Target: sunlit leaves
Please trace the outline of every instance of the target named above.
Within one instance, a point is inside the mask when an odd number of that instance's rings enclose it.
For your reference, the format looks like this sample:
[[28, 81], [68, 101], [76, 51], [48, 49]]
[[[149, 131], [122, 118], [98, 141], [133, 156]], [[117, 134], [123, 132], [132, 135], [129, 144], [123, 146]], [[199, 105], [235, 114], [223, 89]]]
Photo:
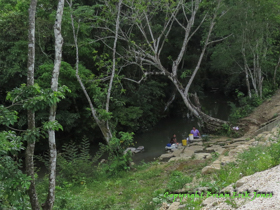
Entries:
[[62, 125], [57, 122], [59, 121], [54, 120], [56, 121], [48, 121], [44, 123], [43, 124], [43, 129], [46, 130], [53, 130], [57, 131], [62, 130], [63, 132], [63, 128]]
[[58, 91], [53, 92], [50, 88], [46, 89], [42, 89], [36, 84], [33, 86], [28, 86], [28, 87], [24, 84], [22, 84], [20, 88], [16, 88], [12, 91], [8, 93], [6, 99], [11, 101], [14, 105], [20, 105], [25, 109], [36, 111], [44, 109], [50, 106], [59, 102], [60, 100], [65, 98], [65, 93], [67, 92], [71, 92], [69, 88], [65, 86], [60, 87], [59, 86]]

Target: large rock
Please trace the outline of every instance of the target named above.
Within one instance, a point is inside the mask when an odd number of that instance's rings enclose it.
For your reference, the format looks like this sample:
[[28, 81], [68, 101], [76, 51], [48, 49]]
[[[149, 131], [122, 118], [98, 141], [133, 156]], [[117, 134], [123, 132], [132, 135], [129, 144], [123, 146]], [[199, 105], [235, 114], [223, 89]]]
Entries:
[[173, 202], [168, 209], [169, 210], [175, 210], [179, 209], [180, 203], [181, 202]]
[[169, 153], [167, 154], [162, 154], [159, 158], [159, 160], [164, 160], [169, 159], [173, 157], [175, 157], [173, 153]]
[[140, 146], [133, 152], [136, 153], [143, 152], [144, 150], [144, 146]]
[[248, 150], [250, 147], [249, 145], [243, 144], [244, 145], [239, 145], [236, 149], [240, 151]]
[[236, 157], [238, 153], [241, 153], [245, 150], [249, 149], [249, 145], [245, 145], [247, 144], [243, 145], [240, 145], [234, 149], [231, 149], [229, 152], [229, 156], [232, 157]]
[[202, 174], [207, 174], [219, 171], [221, 169], [216, 167], [211, 166], [207, 166], [202, 169]]
[[217, 199], [216, 198], [211, 196], [212, 197], [209, 197], [202, 202], [202, 206], [206, 206], [209, 207], [213, 205], [213, 203], [215, 203]]
[[203, 160], [212, 158], [212, 155], [209, 153], [195, 153], [194, 159], [195, 158], [197, 160]]
[[264, 142], [265, 141], [271, 140], [269, 139], [273, 137], [272, 136], [271, 134], [267, 134], [264, 138]]
[[195, 152], [191, 149], [189, 148], [191, 147], [187, 148], [179, 155], [182, 156], [190, 156], [191, 157], [194, 153]]
[[204, 150], [205, 147], [203, 146], [192, 146], [187, 148], [184, 150], [184, 154], [185, 153], [189, 151], [193, 151], [194, 153], [201, 150]]
[[223, 154], [225, 150], [224, 148], [219, 145], [214, 145], [211, 147], [206, 148], [206, 150], [213, 150], [219, 154]]
[[179, 156], [181, 157], [174, 157], [170, 158], [168, 162], [177, 161], [186, 161], [192, 158], [189, 156], [181, 156], [183, 157]]
[[124, 152], [125, 155], [128, 151], [131, 151], [133, 154], [136, 150], [136, 148], [132, 147], [128, 147]]
[[162, 205], [160, 209], [158, 210], [167, 210], [169, 208], [169, 204], [168, 204], [164, 202], [163, 204], [162, 202]]
[[231, 162], [235, 162], [236, 160], [236, 158], [231, 156], [221, 156], [219, 159], [221, 164], [224, 165], [225, 165]]
[[228, 155], [230, 156], [228, 157], [236, 157], [238, 152], [237, 152], [236, 148], [234, 149], [232, 149], [230, 150]]
[[223, 146], [224, 148], [235, 147], [242, 145], [244, 145], [244, 142], [234, 142], [234, 143]]
[[219, 160], [214, 161], [211, 165], [213, 167], [217, 169], [221, 169], [221, 161]]
[[202, 146], [203, 144], [203, 142], [193, 142], [195, 143], [191, 143], [191, 147], [196, 146]]
[[177, 157], [177, 156], [181, 156], [180, 155], [183, 151], [185, 149], [176, 149], [178, 150], [174, 150], [172, 154]]

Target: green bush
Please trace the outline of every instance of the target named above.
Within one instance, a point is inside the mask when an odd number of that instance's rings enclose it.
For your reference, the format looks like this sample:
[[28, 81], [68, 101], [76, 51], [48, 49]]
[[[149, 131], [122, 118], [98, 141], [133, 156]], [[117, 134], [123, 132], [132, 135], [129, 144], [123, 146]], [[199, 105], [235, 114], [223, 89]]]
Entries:
[[245, 96], [245, 94], [237, 90], [236, 91], [238, 103], [238, 106], [235, 105], [237, 104], [230, 102], [228, 102], [228, 103], [231, 108], [231, 113], [229, 117], [231, 122], [236, 123], [238, 119], [248, 116], [254, 109], [254, 108], [259, 106], [263, 101], [262, 99], [258, 97], [254, 94], [253, 93], [251, 98], [248, 97], [250, 96]]
[[22, 161], [18, 157], [19, 153], [24, 149], [22, 145], [22, 138], [16, 135], [16, 133], [12, 131], [8, 132], [0, 132], [0, 209], [25, 209], [29, 204], [29, 199], [27, 193], [30, 183], [31, 178], [24, 174], [20, 169], [22, 166]]
[[101, 172], [103, 176], [111, 176], [119, 174], [120, 172], [130, 170], [130, 163], [132, 160], [132, 155], [130, 151], [128, 151], [125, 155], [124, 153], [125, 149], [131, 145], [132, 145], [134, 133], [120, 132], [119, 135], [120, 137], [118, 138], [115, 136], [112, 138], [109, 145], [100, 144], [100, 149], [99, 151], [93, 159], [97, 160], [105, 153], [109, 154], [108, 155], [108, 161], [98, 167], [100, 174]]

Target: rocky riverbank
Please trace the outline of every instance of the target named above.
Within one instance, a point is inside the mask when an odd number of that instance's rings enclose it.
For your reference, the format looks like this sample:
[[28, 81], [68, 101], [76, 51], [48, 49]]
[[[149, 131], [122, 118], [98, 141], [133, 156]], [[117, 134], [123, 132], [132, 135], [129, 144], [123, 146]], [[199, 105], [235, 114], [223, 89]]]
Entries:
[[[200, 142], [185, 148], [180, 148], [171, 152], [173, 153], [164, 154], [159, 158], [163, 160], [169, 159], [170, 162], [180, 160], [198, 159], [199, 160], [212, 158], [211, 153], [215, 152], [219, 154], [219, 157], [209, 165], [202, 169], [201, 174], [207, 174], [219, 171], [222, 167], [231, 162], [235, 162], [239, 153], [241, 153], [247, 150], [251, 147], [255, 147], [259, 145], [266, 146], [271, 146], [272, 143], [276, 143], [279, 139], [279, 134], [280, 128], [276, 127], [270, 131], [266, 131], [259, 134], [254, 138], [250, 139], [245, 137], [236, 139], [213, 139], [207, 142]], [[273, 197], [268, 199], [269, 198], [258, 197], [253, 200], [254, 194], [249, 195], [252, 196], [248, 199], [240, 198], [235, 198], [234, 201], [235, 208], [224, 198], [209, 197], [204, 200], [201, 207], [203, 210], [234, 209], [279, 209], [280, 203], [280, 166], [275, 167], [265, 171], [256, 173], [250, 176], [243, 177], [235, 183], [233, 183], [222, 190], [223, 192], [230, 191], [244, 192], [246, 189], [257, 190], [261, 192], [273, 191]], [[161, 208], [161, 210], [174, 210], [184, 208], [184, 205], [180, 205], [179, 199], [170, 205], [164, 203]], [[177, 193], [189, 191], [188, 190], [192, 183], [186, 185], [183, 189], [177, 189]], [[197, 191], [206, 190], [203, 188], [197, 189]], [[187, 200], [183, 198], [182, 202], [186, 202]], [[194, 179], [193, 183], [198, 181]]]

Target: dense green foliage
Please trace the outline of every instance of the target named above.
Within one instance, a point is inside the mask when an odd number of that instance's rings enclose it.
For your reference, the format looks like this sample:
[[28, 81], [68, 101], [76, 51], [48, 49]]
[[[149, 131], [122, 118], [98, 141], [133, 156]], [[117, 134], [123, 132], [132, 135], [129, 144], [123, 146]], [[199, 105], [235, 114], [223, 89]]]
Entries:
[[22, 167], [22, 160], [18, 159], [18, 155], [24, 148], [21, 141], [22, 141], [20, 137], [16, 136], [15, 132], [2, 132], [0, 135], [0, 172], [1, 170], [0, 177], [0, 196], [1, 202], [0, 207], [3, 208], [11, 206], [17, 209], [25, 208], [29, 205], [28, 198], [25, 191], [29, 188], [30, 182], [30, 177], [28, 177], [18, 168]]
[[[149, 2], [141, 0], [131, 1], [124, 1], [120, 23], [121, 28], [116, 47], [116, 58], [112, 53], [115, 31], [117, 8], [115, 4], [119, 1], [74, 1], [72, 8], [65, 4], [62, 28], [64, 41], [58, 91], [54, 92], [50, 87], [55, 53], [53, 26], [58, 2], [39, 0], [36, 12], [35, 85], [26, 87], [28, 44], [28, 10], [30, 2], [26, 0], [1, 0], [0, 5], [0, 168], [0, 199], [5, 208], [24, 208], [29, 205], [26, 192], [31, 180], [22, 172], [23, 152], [28, 141], [36, 140], [35, 154], [47, 154], [47, 132], [52, 129], [56, 129], [57, 147], [61, 152], [58, 157], [57, 202], [55, 209], [93, 209], [124, 208], [128, 208], [132, 202], [139, 204], [139, 209], [152, 209], [163, 200], [162, 193], [166, 190], [176, 190], [193, 179], [177, 170], [163, 177], [169, 179], [162, 188], [163, 179], [155, 180], [164, 170], [155, 164], [148, 170], [145, 164], [139, 173], [128, 172], [131, 168], [131, 153], [123, 153], [126, 148], [133, 144], [133, 135], [137, 132], [142, 132], [156, 125], [162, 118], [175, 113], [182, 115], [187, 111], [179, 93], [173, 92], [174, 86], [166, 76], [152, 75], [148, 76], [142, 73], [158, 69], [151, 65], [142, 65], [143, 60], [136, 56], [137, 48], [146, 49], [139, 54], [152, 53], [150, 46], [163, 43], [146, 43], [152, 36], [151, 31], [158, 36], [163, 35], [165, 44], [158, 58], [170, 74], [172, 70], [173, 60], [181, 49], [185, 31], [181, 24], [190, 17], [183, 8], [172, 14], [179, 5], [177, 1], [158, 0]], [[221, 0], [221, 6], [218, 12], [219, 16], [210, 37], [212, 41], [207, 48], [198, 72], [190, 88], [190, 93], [197, 92], [199, 96], [206, 95], [208, 90], [219, 90], [219, 94], [230, 96], [238, 103], [229, 103], [232, 109], [230, 119], [234, 124], [241, 118], [246, 116], [279, 88], [280, 81], [279, 66], [280, 68], [279, 39], [280, 17], [278, 13], [280, 6], [280, 0]], [[215, 3], [202, 0], [194, 21], [192, 34], [182, 60], [179, 64], [178, 79], [182, 85], [186, 85], [200, 57], [211, 21], [211, 15], [216, 14]], [[76, 71], [77, 66], [82, 81], [98, 117], [112, 132], [110, 144], [104, 145], [103, 134], [96, 119], [92, 115], [92, 109], [77, 79]], [[249, 174], [276, 164], [279, 158], [275, 149], [265, 150], [267, 163], [260, 159], [256, 168], [241, 172]], [[36, 115], [36, 128], [27, 130], [27, 110], [34, 111]], [[144, 39], [135, 26], [143, 24], [139, 18], [143, 13], [151, 24], [145, 27]], [[57, 103], [56, 121], [49, 123], [49, 107]], [[79, 48], [79, 63], [76, 67], [76, 50], [74, 43], [71, 14]], [[38, 186], [41, 202], [46, 194], [47, 183], [44, 179]], [[89, 152], [91, 143], [99, 144], [100, 149], [92, 158]], [[223, 171], [217, 177], [219, 187], [224, 186], [227, 172]], [[115, 59], [116, 72], [112, 82], [112, 89], [108, 100], [109, 83]], [[169, 17], [172, 22], [169, 33], [161, 31], [167, 26], [163, 24]], [[174, 93], [178, 96], [173, 104], [164, 112], [166, 105]], [[48, 155], [41, 155], [36, 159], [48, 165]], [[104, 190], [113, 192], [105, 202], [97, 196], [105, 196]], [[100, 159], [106, 155], [107, 162], [98, 165]], [[84, 204], [81, 194], [90, 194]], [[225, 132], [230, 135], [230, 126], [225, 124]], [[102, 191], [93, 196], [93, 187]], [[120, 199], [114, 194], [118, 191], [124, 195]], [[192, 1], [186, 1], [183, 6], [190, 6]], [[258, 151], [252, 150], [250, 154], [260, 152], [260, 147]], [[248, 168], [248, 163], [240, 163]], [[189, 207], [197, 205], [193, 201]], [[144, 179], [145, 187], [140, 185]], [[132, 200], [128, 199], [133, 191]], [[129, 179], [124, 176], [131, 173]], [[155, 199], [150, 204], [151, 196]], [[106, 109], [109, 100], [110, 108]], [[80, 194], [73, 193], [77, 189]], [[280, 148], [277, 143], [274, 148]], [[141, 194], [138, 199], [135, 194]]]

